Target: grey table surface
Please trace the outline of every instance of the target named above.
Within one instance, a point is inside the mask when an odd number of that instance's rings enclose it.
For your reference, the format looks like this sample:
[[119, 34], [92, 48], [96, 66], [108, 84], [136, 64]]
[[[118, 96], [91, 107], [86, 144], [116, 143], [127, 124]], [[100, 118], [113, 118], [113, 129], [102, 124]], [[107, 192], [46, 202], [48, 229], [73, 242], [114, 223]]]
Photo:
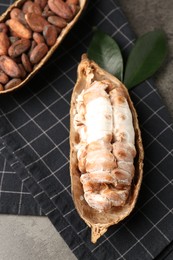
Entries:
[[[0, 215], [0, 260], [65, 260], [74, 260], [76, 258], [50, 222], [46, 217], [17, 216], [7, 215]], [[173, 104], [172, 100], [173, 94], [173, 75], [172, 71], [173, 65], [173, 18], [172, 14], [173, 6], [173, 0], [168, 0], [164, 1], [160, 0], [121, 0], [120, 3], [131, 25], [137, 36], [141, 35], [155, 28], [160, 28], [164, 29], [168, 37], [169, 49], [169, 57], [164, 65], [156, 75], [156, 83], [159, 92], [164, 101], [170, 115], [173, 120]]]

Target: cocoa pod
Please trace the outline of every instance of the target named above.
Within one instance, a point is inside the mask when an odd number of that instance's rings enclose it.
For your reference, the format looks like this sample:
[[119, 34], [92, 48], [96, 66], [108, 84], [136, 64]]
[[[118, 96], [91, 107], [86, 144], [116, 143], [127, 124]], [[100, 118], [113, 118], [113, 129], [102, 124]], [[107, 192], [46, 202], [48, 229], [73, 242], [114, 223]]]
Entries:
[[31, 45], [31, 41], [28, 39], [21, 39], [16, 41], [9, 47], [8, 52], [9, 56], [13, 58], [16, 58], [17, 57], [29, 49]]
[[73, 16], [73, 14], [69, 6], [64, 2], [62, 1], [64, 0], [48, 0], [48, 3], [49, 7], [51, 10], [52, 11], [59, 16], [67, 20], [71, 20]]
[[40, 62], [43, 57], [45, 56], [48, 51], [48, 47], [45, 43], [41, 43], [37, 45], [32, 51], [30, 55], [30, 60], [32, 64], [36, 64]]
[[10, 80], [4, 87], [5, 90], [13, 88], [18, 85], [22, 82], [22, 80], [18, 78], [14, 78]]
[[61, 17], [55, 16], [56, 15], [52, 16], [49, 16], [48, 18], [48, 22], [52, 24], [53, 25], [57, 26], [57, 27], [62, 29], [63, 28], [67, 25], [67, 24], [66, 20]]
[[4, 32], [0, 32], [0, 55], [6, 55], [8, 53], [8, 49], [10, 45], [10, 42], [8, 37], [6, 33]]
[[25, 18], [27, 22], [31, 29], [35, 32], [42, 32], [45, 25], [49, 24], [48, 23], [46, 19], [40, 15], [38, 15], [34, 13], [27, 13], [25, 16]]
[[6, 84], [9, 80], [9, 78], [6, 73], [1, 70], [0, 71], [0, 83], [2, 84]]
[[53, 46], [55, 44], [57, 37], [57, 28], [56, 30], [55, 26], [51, 25], [47, 25], [44, 27], [43, 34], [43, 35], [45, 39], [48, 46]]
[[16, 35], [21, 38], [30, 39], [32, 36], [32, 32], [24, 25], [20, 22], [17, 20], [14, 19], [10, 19], [6, 21], [6, 23], [15, 34]]
[[26, 55], [28, 54], [23, 53], [21, 56], [21, 60], [24, 68], [26, 72], [30, 73], [32, 70], [32, 65], [30, 61], [28, 56]]
[[15, 61], [9, 57], [4, 55], [0, 56], [0, 67], [2, 71], [3, 71], [9, 76], [13, 78], [19, 78], [21, 76], [21, 72], [20, 69]]
[[[82, 59], [78, 67], [78, 73], [77, 80], [72, 92], [70, 107], [70, 166], [71, 188], [73, 198], [75, 206], [80, 216], [91, 229], [91, 241], [94, 243], [106, 232], [109, 227], [118, 223], [128, 216], [131, 213], [135, 206], [139, 193], [143, 176], [143, 169], [144, 151], [142, 143], [142, 139], [137, 114], [130, 96], [126, 87], [115, 77], [102, 69], [94, 62], [88, 59], [86, 55], [82, 55]], [[79, 105], [78, 103], [79, 97], [83, 91], [89, 90], [94, 81], [98, 81], [97, 90], [98, 91], [100, 83], [106, 81], [110, 87], [110, 89], [118, 93], [123, 93], [123, 98], [127, 103], [131, 114], [135, 136], [136, 157], [134, 161], [134, 177], [132, 173], [133, 180], [129, 186], [129, 196], [124, 205], [120, 206], [120, 207], [113, 204], [113, 200], [117, 199], [115, 195], [116, 189], [112, 190], [111, 204], [109, 204], [110, 208], [104, 209], [100, 212], [98, 208], [94, 208], [94, 206], [103, 205], [109, 201], [109, 198], [106, 202], [107, 197], [103, 199], [94, 195], [90, 201], [94, 201], [93, 206], [88, 203], [85, 194], [84, 187], [81, 182], [82, 173], [80, 170], [76, 147], [81, 147], [81, 138], [78, 131], [79, 127], [76, 127], [77, 113]], [[97, 186], [99, 182], [100, 186], [105, 184], [100, 173], [99, 180], [97, 183], [93, 181], [91, 177], [86, 181], [93, 186], [87, 186], [88, 194], [96, 194], [100, 195], [101, 193]], [[87, 151], [86, 149], [86, 154], [80, 157], [80, 162], [86, 157]], [[94, 165], [97, 161], [97, 159], [101, 162], [98, 157], [93, 162]], [[88, 144], [85, 140], [86, 146], [88, 150]], [[108, 189], [113, 187], [106, 186]], [[114, 128], [114, 122], [111, 127]], [[87, 127], [85, 124], [86, 131], [87, 133]], [[108, 94], [112, 91], [108, 90]], [[95, 106], [99, 106], [97, 102]], [[84, 119], [85, 117], [86, 113], [84, 112]], [[102, 120], [102, 128], [104, 124]], [[95, 137], [94, 144], [97, 139]], [[114, 165], [114, 169], [118, 166]], [[116, 110], [119, 114], [119, 109]], [[125, 149], [123, 156], [126, 151]]]

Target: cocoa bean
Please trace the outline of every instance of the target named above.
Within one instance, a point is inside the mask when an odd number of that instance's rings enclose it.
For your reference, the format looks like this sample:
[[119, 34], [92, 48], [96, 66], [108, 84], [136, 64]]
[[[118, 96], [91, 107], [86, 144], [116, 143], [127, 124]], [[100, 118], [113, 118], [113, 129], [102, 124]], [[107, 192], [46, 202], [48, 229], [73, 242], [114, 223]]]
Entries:
[[4, 23], [0, 23], [0, 32], [8, 33], [6, 32], [8, 32], [8, 28], [6, 24]]
[[52, 16], [49, 16], [48, 18], [48, 22], [51, 23], [51, 24], [56, 26], [60, 28], [64, 28], [67, 24], [66, 20], [61, 17], [55, 16], [56, 15]]
[[71, 20], [73, 16], [73, 14], [69, 6], [64, 2], [62, 1], [64, 0], [48, 0], [48, 3], [49, 7], [51, 10], [52, 11], [59, 16], [67, 20]]
[[19, 63], [21, 64], [18, 64], [19, 67], [21, 71], [21, 78], [25, 78], [27, 74], [27, 72], [26, 72], [24, 67], [23, 64]]
[[78, 5], [79, 4], [79, 0], [67, 0], [66, 2], [67, 4], [71, 4]]
[[0, 91], [3, 91], [4, 89], [3, 85], [1, 83], [0, 85]]
[[24, 68], [26, 72], [30, 73], [32, 70], [32, 66], [28, 56], [26, 55], [28, 54], [23, 53], [21, 57], [21, 60]]
[[49, 24], [48, 23], [46, 19], [40, 15], [38, 15], [34, 13], [27, 13], [25, 16], [25, 18], [27, 22], [31, 29], [35, 32], [42, 32], [45, 25]]
[[27, 1], [23, 4], [22, 9], [22, 10], [25, 15], [28, 11], [28, 9], [30, 9], [33, 4], [33, 2], [29, 0]]
[[27, 25], [24, 14], [21, 9], [17, 8], [13, 8], [11, 12], [10, 11], [10, 15], [11, 19], [13, 19], [17, 20], [22, 23], [22, 24], [26, 26]]
[[47, 0], [34, 0], [34, 2], [38, 4], [41, 8], [43, 10], [45, 7], [47, 3]]
[[20, 69], [15, 61], [9, 57], [4, 55], [0, 56], [0, 67], [2, 71], [3, 71], [9, 76], [13, 78], [19, 78], [21, 76], [21, 72]]
[[22, 82], [22, 80], [18, 78], [13, 78], [15, 79], [11, 79], [4, 87], [5, 90], [12, 88], [18, 85]]
[[6, 55], [8, 53], [8, 49], [10, 45], [10, 42], [8, 37], [6, 33], [4, 32], [0, 32], [0, 55]]
[[33, 38], [37, 44], [45, 42], [44, 38], [40, 33], [34, 32], [33, 34]]
[[27, 10], [25, 10], [25, 14], [28, 13], [34, 13], [40, 15], [42, 14], [42, 10], [40, 6], [36, 3], [31, 3], [33, 4], [28, 5]]
[[56, 30], [55, 26], [51, 25], [48, 25], [44, 27], [43, 34], [44, 37], [48, 46], [53, 46], [55, 43], [57, 39], [57, 28]]
[[21, 38], [30, 39], [32, 36], [32, 32], [24, 25], [20, 22], [17, 20], [14, 19], [10, 19], [6, 21], [6, 23], [15, 34], [16, 35]]
[[21, 39], [16, 41], [9, 47], [8, 52], [9, 56], [13, 58], [15, 58], [19, 56], [30, 48], [31, 44], [31, 41], [28, 39]]
[[12, 44], [21, 38], [18, 37], [12, 36], [11, 37], [10, 35], [9, 39], [11, 43]]
[[9, 78], [6, 73], [1, 70], [0, 71], [0, 83], [2, 84], [6, 84], [9, 80]]
[[34, 64], [39, 63], [44, 56], [45, 56], [48, 51], [48, 48], [46, 44], [45, 43], [41, 43], [37, 45], [33, 50], [30, 55], [30, 60], [32, 64]]

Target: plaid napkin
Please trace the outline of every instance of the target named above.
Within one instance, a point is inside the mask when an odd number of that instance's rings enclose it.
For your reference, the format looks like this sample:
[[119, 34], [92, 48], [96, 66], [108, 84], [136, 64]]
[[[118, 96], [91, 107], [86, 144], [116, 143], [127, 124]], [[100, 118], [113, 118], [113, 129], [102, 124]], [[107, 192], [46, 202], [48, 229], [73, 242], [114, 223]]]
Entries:
[[[77, 77], [76, 70], [82, 54], [87, 51], [88, 45], [92, 37], [92, 28], [96, 26], [116, 39], [122, 50], [125, 58], [133, 44], [135, 37], [117, 1], [94, 0], [89, 2], [85, 13], [67, 37], [63, 43], [37, 75], [24, 87], [12, 93], [0, 96], [0, 212], [4, 213], [28, 215], [46, 215], [66, 242], [78, 259], [114, 259], [173, 259], [171, 255], [173, 242], [173, 185], [172, 179], [173, 159], [173, 130], [171, 121], [159, 95], [152, 81], [148, 81], [133, 89], [130, 93], [139, 116], [145, 152], [145, 158], [144, 177], [140, 194], [136, 207], [130, 216], [116, 226], [110, 227], [107, 233], [95, 244], [90, 243], [90, 230], [80, 218], [75, 210], [70, 191], [69, 162], [69, 113], [71, 93]], [[6, 1], [0, 0], [0, 9], [2, 13], [12, 1]]]

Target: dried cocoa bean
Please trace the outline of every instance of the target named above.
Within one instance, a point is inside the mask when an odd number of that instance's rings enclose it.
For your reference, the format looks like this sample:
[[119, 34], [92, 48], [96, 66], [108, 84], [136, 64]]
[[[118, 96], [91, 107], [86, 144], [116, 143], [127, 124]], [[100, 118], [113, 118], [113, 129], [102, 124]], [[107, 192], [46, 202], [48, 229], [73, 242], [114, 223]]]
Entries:
[[33, 4], [33, 2], [29, 0], [27, 1], [23, 4], [22, 9], [22, 10], [25, 15], [28, 11], [28, 9], [30, 9]]
[[34, 64], [39, 63], [44, 56], [45, 56], [48, 51], [48, 48], [46, 44], [45, 43], [41, 43], [37, 45], [33, 50], [30, 55], [30, 60], [32, 64]]
[[29, 49], [31, 45], [31, 41], [28, 39], [21, 39], [16, 41], [9, 47], [8, 52], [9, 56], [13, 58], [16, 58], [17, 57]]
[[66, 2], [67, 4], [71, 4], [78, 5], [79, 4], [79, 0], [67, 0]]
[[13, 19], [17, 20], [22, 23], [22, 24], [26, 26], [27, 24], [27, 23], [25, 19], [24, 13], [18, 8], [13, 8], [11, 12], [10, 11], [10, 15], [11, 19]]
[[41, 8], [42, 9], [44, 9], [47, 3], [47, 0], [34, 0], [34, 2], [38, 4]]
[[34, 48], [35, 48], [37, 44], [34, 39], [31, 43], [31, 46], [28, 52], [28, 56], [30, 56], [31, 53]]
[[8, 33], [6, 32], [8, 32], [8, 28], [6, 24], [4, 23], [0, 23], [0, 32]]
[[18, 85], [22, 82], [22, 80], [18, 78], [13, 78], [15, 79], [11, 79], [4, 87], [5, 90], [12, 88]]
[[33, 34], [33, 38], [37, 44], [42, 43], [46, 42], [45, 41], [44, 38], [40, 33], [34, 32]]
[[48, 0], [48, 3], [49, 7], [51, 10], [52, 11], [59, 16], [67, 20], [71, 20], [73, 16], [73, 14], [69, 6], [64, 2], [62, 1], [64, 0]]
[[44, 9], [42, 13], [42, 16], [46, 18], [50, 16], [52, 16], [56, 14], [52, 12], [49, 7], [48, 4], [47, 4]]
[[32, 36], [32, 32], [24, 25], [20, 22], [17, 20], [14, 19], [10, 19], [6, 21], [6, 23], [15, 34], [16, 35], [21, 38], [30, 39]]
[[51, 25], [48, 25], [44, 27], [43, 34], [45, 39], [48, 46], [53, 46], [55, 43], [57, 39], [57, 28], [56, 30], [55, 26]]
[[9, 38], [11, 44], [12, 44], [16, 41], [20, 39], [19, 37], [11, 36]]
[[8, 53], [8, 49], [10, 45], [10, 42], [8, 37], [6, 33], [4, 32], [0, 32], [0, 55], [6, 55]]
[[42, 14], [42, 10], [40, 6], [36, 3], [32, 3], [32, 5], [29, 5], [27, 9], [26, 13], [34, 13], [40, 15]]
[[55, 16], [56, 15], [52, 16], [49, 16], [48, 18], [48, 22], [51, 23], [51, 24], [56, 26], [60, 28], [64, 28], [67, 24], [66, 20], [61, 17]]
[[3, 91], [4, 89], [3, 85], [1, 83], [0, 85], [0, 91]]
[[74, 17], [76, 14], [77, 14], [80, 9], [79, 5], [71, 4], [69, 6], [72, 11]]
[[19, 67], [21, 71], [21, 78], [25, 78], [27, 74], [27, 72], [26, 72], [24, 67], [23, 64], [19, 63], [21, 64], [18, 64]]
[[28, 56], [26, 55], [28, 54], [23, 53], [21, 57], [21, 60], [24, 68], [26, 72], [30, 73], [32, 70], [32, 65], [30, 61]]
[[2, 84], [6, 84], [9, 80], [9, 78], [6, 73], [1, 70], [0, 71], [0, 83]]
[[2, 71], [3, 71], [9, 76], [13, 78], [19, 78], [21, 76], [21, 72], [20, 69], [15, 61], [9, 57], [4, 55], [3, 54], [0, 58], [0, 67]]
[[25, 18], [27, 22], [31, 29], [35, 32], [42, 32], [45, 25], [49, 24], [48, 23], [46, 19], [40, 15], [38, 15], [34, 13], [27, 13], [25, 16]]

